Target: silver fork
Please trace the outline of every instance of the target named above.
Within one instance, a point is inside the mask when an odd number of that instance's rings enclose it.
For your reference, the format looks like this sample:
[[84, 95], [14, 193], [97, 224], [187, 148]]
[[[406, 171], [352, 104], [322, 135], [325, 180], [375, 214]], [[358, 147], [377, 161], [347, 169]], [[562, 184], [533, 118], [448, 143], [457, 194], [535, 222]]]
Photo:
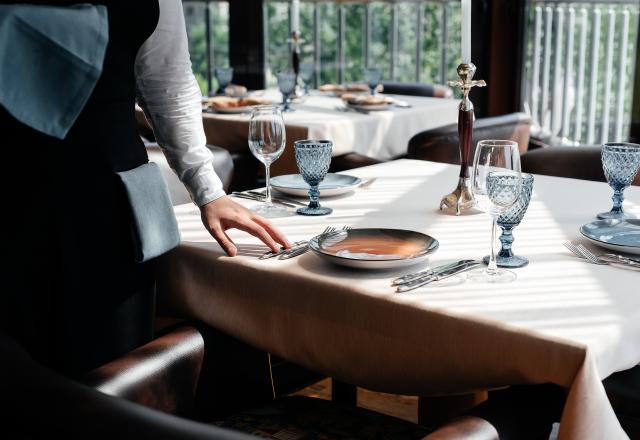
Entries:
[[606, 254], [596, 255], [594, 254], [581, 244], [577, 245], [577, 247], [590, 261], [594, 259], [609, 264], [613, 263], [631, 266], [640, 268], [640, 262], [636, 262], [635, 260], [621, 256], [613, 254]]
[[585, 259], [589, 262], [593, 264], [602, 265], [619, 264], [624, 266], [636, 268], [640, 268], [640, 264], [633, 261], [627, 261], [619, 259], [615, 259], [615, 261], [603, 258], [594, 254], [581, 244], [575, 245], [570, 242], [566, 242], [562, 244], [573, 253], [580, 258]]
[[592, 257], [589, 257], [582, 252], [577, 246], [570, 242], [564, 242], [563, 245], [574, 254], [579, 257], [583, 259], [585, 259], [594, 264], [601, 265], [605, 265], [609, 264], [609, 263], [602, 261], [599, 260], [592, 255]]
[[[293, 251], [286, 252], [279, 256], [279, 259], [283, 260], [293, 258], [303, 254], [309, 251], [310, 247], [308, 241], [305, 246], [291, 250]], [[349, 226], [343, 226], [340, 231], [333, 227], [329, 227], [325, 228], [325, 229], [321, 235], [327, 235], [327, 238], [329, 238], [340, 233], [340, 232], [349, 230], [352, 228]]]

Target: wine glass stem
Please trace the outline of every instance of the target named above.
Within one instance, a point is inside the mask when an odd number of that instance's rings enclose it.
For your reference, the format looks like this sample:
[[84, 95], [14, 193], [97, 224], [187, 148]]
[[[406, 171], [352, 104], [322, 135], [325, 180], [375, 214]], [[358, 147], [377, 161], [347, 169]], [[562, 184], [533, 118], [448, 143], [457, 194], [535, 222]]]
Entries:
[[488, 274], [494, 274], [498, 270], [496, 261], [495, 250], [495, 242], [497, 223], [497, 218], [492, 216], [491, 244], [490, 261], [487, 270]]
[[273, 205], [271, 196], [270, 177], [270, 164], [265, 164], [265, 175], [266, 187], [265, 204], [268, 208], [269, 207]]
[[620, 189], [615, 189], [612, 197], [613, 205], [611, 212], [616, 213], [622, 213], [622, 205], [624, 200], [623, 191]]
[[310, 188], [309, 193], [310, 199], [309, 208], [313, 208], [313, 209], [321, 207], [320, 206], [319, 199], [320, 195], [319, 186], [318, 184], [314, 185], [311, 185]]

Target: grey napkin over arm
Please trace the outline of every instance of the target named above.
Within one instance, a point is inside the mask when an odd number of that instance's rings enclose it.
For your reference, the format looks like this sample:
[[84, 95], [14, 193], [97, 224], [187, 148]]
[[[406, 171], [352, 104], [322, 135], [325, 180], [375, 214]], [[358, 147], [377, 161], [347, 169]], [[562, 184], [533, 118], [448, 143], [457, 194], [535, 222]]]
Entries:
[[157, 164], [151, 162], [130, 170], [117, 173], [123, 184], [127, 194], [132, 211], [133, 221], [135, 249], [136, 254], [135, 261], [141, 263], [157, 257], [178, 246], [180, 242], [180, 235], [177, 223], [169, 196], [167, 185]]
[[10, 114], [23, 123], [48, 135], [63, 139], [76, 120], [89, 98], [101, 74], [108, 41], [108, 19], [106, 7], [99, 5], [78, 5], [66, 7], [23, 5], [0, 5], [0, 105], [4, 106]]

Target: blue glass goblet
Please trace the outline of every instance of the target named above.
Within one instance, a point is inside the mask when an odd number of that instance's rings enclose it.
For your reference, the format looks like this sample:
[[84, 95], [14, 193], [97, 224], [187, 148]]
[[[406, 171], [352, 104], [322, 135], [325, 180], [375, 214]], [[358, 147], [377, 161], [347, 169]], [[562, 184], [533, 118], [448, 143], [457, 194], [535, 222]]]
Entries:
[[[531, 198], [534, 180], [534, 176], [522, 172], [522, 179], [520, 195], [517, 201], [505, 212], [498, 217], [497, 224], [503, 230], [500, 239], [502, 246], [500, 251], [496, 257], [497, 267], [517, 268], [526, 266], [529, 261], [527, 258], [514, 255], [512, 250], [512, 246], [514, 239], [512, 233], [513, 229], [520, 224], [528, 208]], [[490, 256], [484, 256], [484, 263], [489, 264]]]
[[312, 216], [327, 215], [334, 211], [330, 208], [322, 207], [319, 202], [320, 193], [319, 189], [319, 185], [324, 179], [328, 171], [331, 160], [332, 152], [332, 142], [327, 140], [301, 140], [294, 143], [295, 158], [302, 177], [306, 183], [310, 186], [309, 194], [310, 202], [308, 206], [297, 210], [297, 214]]
[[382, 70], [377, 68], [365, 68], [364, 71], [364, 80], [367, 84], [370, 89], [371, 95], [375, 95], [375, 91], [381, 80], [382, 74]]
[[219, 87], [218, 88], [218, 94], [225, 94], [226, 88], [231, 82], [233, 78], [233, 68], [217, 68], [213, 71], [218, 82]]
[[297, 78], [295, 72], [281, 72], [277, 74], [277, 80], [279, 89], [283, 96], [283, 111], [287, 112], [291, 110], [289, 104], [289, 96], [294, 92], [296, 85], [296, 80]]
[[313, 78], [315, 70], [314, 64], [310, 63], [302, 63], [300, 66], [300, 70], [299, 74], [304, 84], [304, 94], [307, 95], [309, 94], [309, 87]]
[[602, 150], [602, 164], [606, 179], [610, 186], [615, 191], [612, 198], [613, 204], [611, 211], [598, 214], [598, 219], [635, 219], [636, 217], [624, 212], [622, 206], [624, 198], [623, 193], [626, 188], [631, 185], [634, 180], [640, 166], [640, 145], [628, 143], [608, 143], [603, 145]]

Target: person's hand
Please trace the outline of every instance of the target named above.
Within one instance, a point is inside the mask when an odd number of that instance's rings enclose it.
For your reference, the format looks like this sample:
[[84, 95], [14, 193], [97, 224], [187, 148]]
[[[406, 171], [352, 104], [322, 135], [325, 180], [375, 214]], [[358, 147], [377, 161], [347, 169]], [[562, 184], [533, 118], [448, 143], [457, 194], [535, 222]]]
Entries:
[[230, 257], [237, 255], [237, 247], [229, 237], [225, 231], [229, 229], [238, 229], [246, 232], [258, 238], [273, 251], [279, 251], [281, 246], [289, 248], [290, 244], [284, 235], [266, 219], [255, 214], [232, 200], [227, 196], [223, 196], [201, 207], [201, 217], [204, 225], [213, 237]]

